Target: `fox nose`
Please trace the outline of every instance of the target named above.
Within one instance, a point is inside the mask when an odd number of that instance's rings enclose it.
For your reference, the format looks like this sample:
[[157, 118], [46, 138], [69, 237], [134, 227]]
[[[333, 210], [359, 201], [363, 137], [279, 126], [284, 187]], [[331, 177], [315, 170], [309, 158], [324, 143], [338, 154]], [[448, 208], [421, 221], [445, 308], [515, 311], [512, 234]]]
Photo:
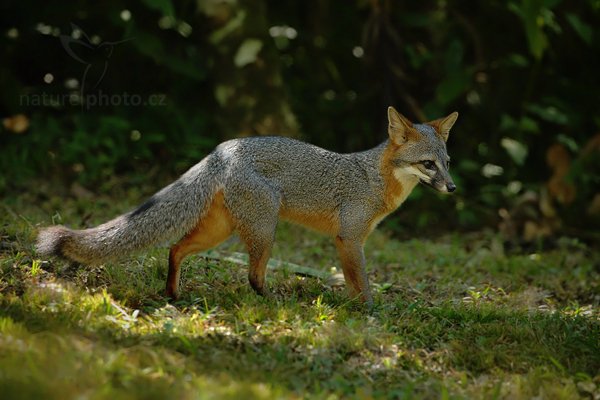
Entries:
[[454, 192], [456, 189], [456, 187], [454, 183], [447, 183], [446, 187], [448, 192]]

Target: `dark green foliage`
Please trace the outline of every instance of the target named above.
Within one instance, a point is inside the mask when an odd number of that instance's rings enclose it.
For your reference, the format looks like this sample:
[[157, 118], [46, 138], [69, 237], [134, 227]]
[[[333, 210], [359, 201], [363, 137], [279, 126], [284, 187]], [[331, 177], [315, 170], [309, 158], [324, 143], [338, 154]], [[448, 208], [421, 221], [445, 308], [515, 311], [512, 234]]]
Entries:
[[[459, 190], [453, 198], [443, 198], [418, 190], [400, 213], [411, 226], [473, 227], [497, 222], [497, 208], [507, 207], [526, 190], [540, 192], [553, 173], [546, 163], [547, 148], [556, 143], [563, 145], [571, 159], [565, 180], [576, 189], [572, 200], [563, 204], [556, 198], [551, 199], [568, 226], [592, 226], [599, 221], [587, 212], [600, 184], [598, 151], [582, 151], [598, 130], [600, 44], [595, 27], [600, 24], [600, 3], [596, 0], [573, 2], [553, 0], [399, 2], [385, 1], [253, 2], [225, 3], [209, 0], [194, 2], [157, 1], [96, 3], [85, 1], [53, 5], [27, 1], [0, 5], [2, 50], [0, 108], [3, 119], [24, 113], [30, 128], [18, 135], [7, 124], [0, 133], [0, 192], [22, 187], [31, 177], [56, 175], [92, 187], [112, 176], [125, 173], [146, 174], [150, 169], [171, 177], [185, 170], [221, 141], [238, 135], [275, 134], [299, 136], [320, 146], [340, 151], [357, 151], [374, 145], [385, 138], [385, 108], [392, 104], [416, 122], [436, 118], [457, 110], [461, 115], [449, 142], [453, 174]], [[85, 78], [87, 103], [68, 100], [81, 94], [87, 62], [92, 65]], [[59, 36], [71, 39], [72, 50], [86, 62], [75, 59], [67, 50]], [[72, 40], [85, 41], [86, 36], [94, 43], [89, 48]], [[107, 59], [107, 42], [115, 43]], [[51, 83], [44, 83], [45, 74], [51, 74]], [[75, 78], [80, 86], [68, 86]], [[104, 98], [106, 105], [93, 105]]]

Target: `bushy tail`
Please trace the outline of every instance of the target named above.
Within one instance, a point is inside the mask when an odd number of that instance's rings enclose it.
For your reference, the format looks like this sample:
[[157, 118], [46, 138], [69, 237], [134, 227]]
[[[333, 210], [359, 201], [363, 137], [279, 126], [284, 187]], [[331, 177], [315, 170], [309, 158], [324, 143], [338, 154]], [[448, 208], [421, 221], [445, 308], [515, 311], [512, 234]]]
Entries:
[[85, 264], [98, 264], [125, 256], [153, 245], [181, 237], [193, 229], [210, 203], [216, 191], [215, 165], [216, 161], [209, 156], [189, 170], [176, 181], [164, 188], [135, 210], [107, 222], [94, 228], [81, 230], [73, 230], [63, 226], [55, 226], [43, 229], [38, 234], [36, 249], [38, 254], [44, 256], [58, 256]]

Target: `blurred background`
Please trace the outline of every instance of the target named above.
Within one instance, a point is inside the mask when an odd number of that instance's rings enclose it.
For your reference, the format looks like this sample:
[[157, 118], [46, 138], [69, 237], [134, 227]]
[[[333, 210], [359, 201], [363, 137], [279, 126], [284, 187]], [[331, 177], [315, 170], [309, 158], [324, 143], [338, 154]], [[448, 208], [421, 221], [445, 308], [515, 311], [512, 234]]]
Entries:
[[55, 3], [24, 0], [0, 4], [1, 63], [0, 68], [0, 194], [5, 198], [33, 191], [66, 191], [60, 195], [109, 194], [115, 187], [140, 187], [137, 201], [164, 185], [209, 153], [221, 141], [239, 136], [280, 135], [295, 137], [335, 151], [350, 152], [371, 148], [386, 138], [386, 108], [390, 104], [414, 121], [427, 121], [458, 111], [461, 115], [450, 136], [451, 171], [458, 188], [455, 196], [441, 196], [421, 186], [385, 225], [400, 237], [418, 229], [421, 233], [492, 228], [514, 242], [534, 242], [564, 234], [590, 242], [598, 240], [600, 216], [600, 42], [600, 0], [441, 1], [329, 0], [313, 1], [159, 0], [94, 2], [78, 1]]

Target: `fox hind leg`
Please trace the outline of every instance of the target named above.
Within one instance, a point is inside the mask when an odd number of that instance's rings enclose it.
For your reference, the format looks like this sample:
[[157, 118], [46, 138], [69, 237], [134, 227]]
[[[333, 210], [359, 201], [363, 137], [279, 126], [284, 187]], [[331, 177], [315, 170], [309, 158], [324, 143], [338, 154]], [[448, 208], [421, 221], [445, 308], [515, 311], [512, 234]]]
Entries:
[[213, 199], [208, 211], [193, 230], [177, 243], [171, 247], [169, 255], [169, 267], [166, 286], [166, 295], [175, 300], [179, 294], [180, 266], [185, 257], [211, 248], [216, 246], [228, 238], [232, 233], [234, 229], [234, 223], [228, 210], [225, 206], [224, 200], [222, 192], [218, 192]]
[[281, 196], [279, 192], [264, 181], [259, 179], [249, 179], [239, 186], [234, 196], [228, 197], [231, 203], [231, 207], [236, 224], [236, 229], [241, 239], [245, 243], [249, 256], [249, 267], [248, 276], [250, 284], [257, 294], [266, 295], [265, 281], [267, 265], [275, 237], [275, 233], [278, 220]]
[[267, 263], [269, 259], [274, 239], [274, 231], [275, 227], [273, 225], [273, 234], [269, 233], [261, 237], [254, 236], [253, 232], [245, 233], [241, 233], [242, 240], [245, 242], [249, 256], [249, 265], [248, 278], [251, 286], [255, 292], [261, 295], [266, 295], [265, 281], [266, 275]]

